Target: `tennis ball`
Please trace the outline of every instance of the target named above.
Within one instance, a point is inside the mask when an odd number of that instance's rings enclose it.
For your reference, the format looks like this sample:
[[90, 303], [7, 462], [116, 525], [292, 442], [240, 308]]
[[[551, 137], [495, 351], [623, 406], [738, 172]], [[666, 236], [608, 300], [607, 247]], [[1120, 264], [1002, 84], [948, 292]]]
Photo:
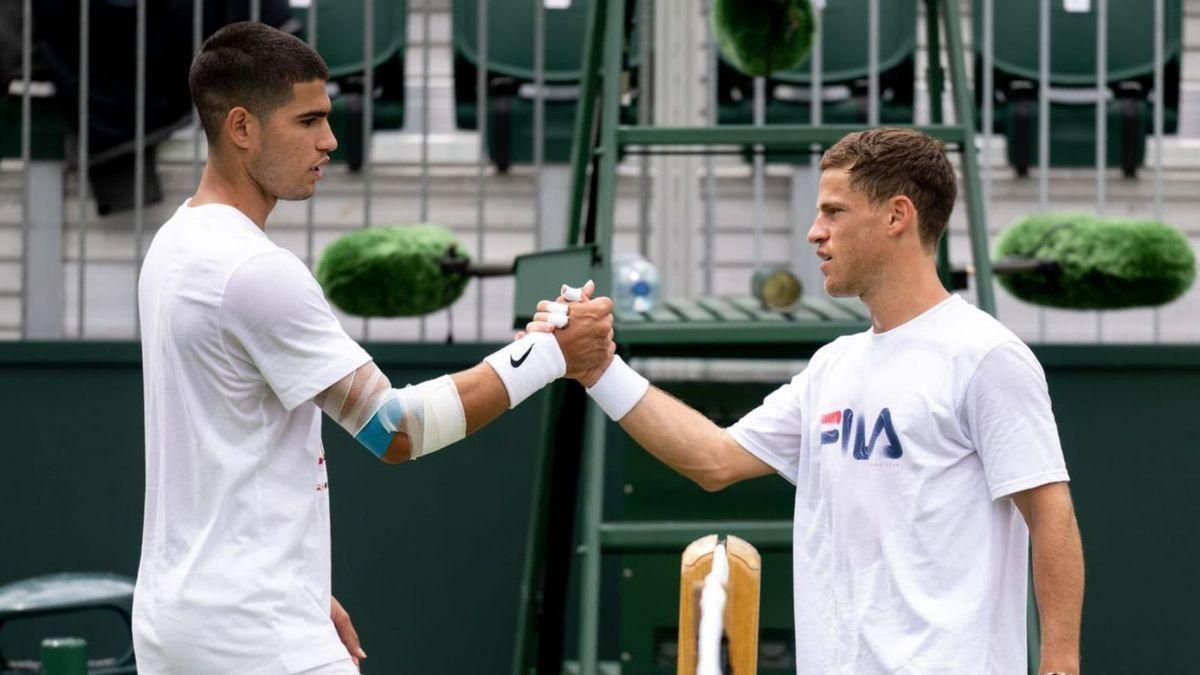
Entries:
[[442, 271], [441, 264], [451, 247], [459, 244], [451, 231], [438, 225], [423, 224], [403, 227], [383, 227], [363, 229], [338, 238], [324, 250], [316, 271], [316, 276], [328, 299], [343, 312], [364, 317], [407, 317], [424, 315], [448, 306], [460, 297], [468, 281], [467, 275]]
[[1025, 271], [998, 276], [1000, 283], [1014, 295], [1031, 303], [1069, 309], [1116, 309], [1165, 304], [1182, 295], [1192, 284], [1196, 275], [1195, 257], [1187, 239], [1177, 230], [1161, 222], [1113, 218], [1104, 219], [1084, 214], [1054, 213], [1027, 217], [1017, 222], [1000, 235], [995, 247], [997, 257], [1031, 258], [1056, 262], [1059, 269], [1047, 271]]
[[790, 69], [800, 64], [808, 55], [811, 49], [815, 27], [814, 13], [809, 0], [715, 0], [710, 13], [710, 19], [719, 49], [728, 61], [741, 72], [751, 76], [768, 76], [773, 72]]

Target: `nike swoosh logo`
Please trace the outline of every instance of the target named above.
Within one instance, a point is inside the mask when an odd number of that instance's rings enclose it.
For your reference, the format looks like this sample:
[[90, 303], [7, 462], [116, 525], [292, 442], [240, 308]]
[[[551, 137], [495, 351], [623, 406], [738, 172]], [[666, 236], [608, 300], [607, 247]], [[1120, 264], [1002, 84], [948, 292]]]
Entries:
[[529, 349], [518, 359], [514, 359], [510, 354], [510, 364], [514, 369], [520, 367], [526, 360], [533, 349], [534, 345], [530, 345]]

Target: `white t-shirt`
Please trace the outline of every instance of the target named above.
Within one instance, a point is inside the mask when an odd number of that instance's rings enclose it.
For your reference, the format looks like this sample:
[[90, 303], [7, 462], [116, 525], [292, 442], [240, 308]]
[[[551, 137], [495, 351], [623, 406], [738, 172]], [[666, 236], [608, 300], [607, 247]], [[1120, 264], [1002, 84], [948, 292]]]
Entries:
[[230, 205], [189, 206], [185, 203], [156, 235], [148, 251], [139, 282], [146, 439], [146, 492], [142, 551], [134, 604], [134, 640], [139, 671], [147, 675], [280, 674], [300, 671], [347, 657], [330, 618], [330, 546], [327, 475], [320, 435], [320, 411], [311, 398], [371, 359], [342, 329], [309, 270], [296, 256], [272, 243], [252, 221]]
[[794, 521], [794, 590], [797, 672], [803, 674], [974, 673], [1004, 675], [1025, 673], [1028, 529], [1009, 494], [1047, 483], [1068, 480], [1043, 371], [1028, 347], [992, 317], [953, 296], [908, 322], [885, 333], [866, 332], [840, 338], [816, 352], [807, 368], [728, 430], [739, 443], [797, 485]]

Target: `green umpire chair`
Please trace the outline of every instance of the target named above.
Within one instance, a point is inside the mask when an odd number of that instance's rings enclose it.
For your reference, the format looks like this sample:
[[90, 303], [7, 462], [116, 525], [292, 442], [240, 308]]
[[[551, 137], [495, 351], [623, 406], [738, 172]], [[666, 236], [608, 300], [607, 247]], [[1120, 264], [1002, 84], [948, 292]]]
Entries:
[[[1106, 115], [1107, 123], [1106, 162], [1109, 167], [1120, 167], [1127, 177], [1134, 177], [1145, 159], [1146, 135], [1152, 131], [1152, 107], [1154, 99], [1154, 16], [1150, 0], [1107, 0]], [[1087, 12], [1068, 11], [1061, 2], [1051, 2], [1049, 75], [1050, 97], [1050, 165], [1060, 167], [1095, 166], [1097, 75], [1096, 71], [1097, 7], [1093, 2]], [[1025, 176], [1037, 157], [1038, 140], [1039, 24], [1039, 0], [1010, 0], [996, 4], [993, 21], [994, 131], [1007, 139], [1007, 159], [1018, 175]], [[1181, 0], [1164, 0], [1164, 80], [1162, 96], [1165, 133], [1175, 133], [1178, 122], [1183, 13]], [[982, 83], [982, 0], [973, 0], [975, 82]], [[976, 87], [978, 105], [982, 106], [981, 87]]]
[[[364, 63], [364, 4], [356, 0], [313, 0], [316, 7], [316, 47], [330, 69], [332, 109], [330, 123], [339, 142], [339, 148], [332, 155], [332, 160], [347, 162], [352, 171], [356, 171], [362, 166], [365, 140], [363, 136], [364, 96], [366, 67]], [[404, 122], [405, 88], [405, 58], [407, 11], [405, 0], [373, 0], [373, 57], [370, 62], [373, 73], [373, 129], [400, 129]], [[308, 7], [293, 6], [293, 13], [302, 28], [299, 37], [306, 39]]]
[[[16, 581], [0, 587], [0, 637], [4, 627], [27, 621], [43, 620], [39, 627], [45, 630], [47, 618], [52, 617], [55, 621], [50, 630], [61, 631], [66, 624], [75, 629], [81, 625], [104, 635], [104, 626], [95, 615], [104, 614], [111, 625], [112, 614], [119, 619], [120, 641], [124, 642], [123, 652], [118, 656], [88, 660], [89, 675], [120, 675], [136, 673], [131, 634], [134, 580], [124, 576], [107, 573], [83, 573], [75, 572], [49, 575]], [[41, 672], [41, 666], [35, 661], [11, 661], [0, 653], [0, 674]], [[83, 619], [91, 620], [80, 624]]]
[[[822, 122], [828, 124], [860, 124], [868, 121], [869, 61], [869, 39], [866, 24], [870, 0], [841, 0], [828, 3], [822, 14], [823, 26], [821, 77]], [[879, 62], [880, 120], [886, 123], [913, 124], [917, 11], [916, 0], [893, 0], [879, 3]], [[766, 82], [766, 121], [771, 124], [809, 124], [811, 117], [811, 62], [807, 59], [793, 68], [773, 74]], [[750, 124], [753, 119], [753, 79], [736, 70], [723, 59], [719, 59], [718, 70], [719, 119], [721, 124]]]

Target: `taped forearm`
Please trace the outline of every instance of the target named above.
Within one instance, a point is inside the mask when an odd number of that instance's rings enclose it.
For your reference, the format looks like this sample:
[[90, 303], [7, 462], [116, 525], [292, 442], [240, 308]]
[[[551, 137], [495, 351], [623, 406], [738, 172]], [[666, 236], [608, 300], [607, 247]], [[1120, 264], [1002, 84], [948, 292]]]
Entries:
[[413, 459], [430, 454], [465, 437], [465, 412], [455, 384], [448, 375], [396, 390], [373, 362], [365, 365], [331, 387], [314, 400], [329, 416], [377, 457], [383, 459], [395, 433], [404, 433], [408, 438]]

